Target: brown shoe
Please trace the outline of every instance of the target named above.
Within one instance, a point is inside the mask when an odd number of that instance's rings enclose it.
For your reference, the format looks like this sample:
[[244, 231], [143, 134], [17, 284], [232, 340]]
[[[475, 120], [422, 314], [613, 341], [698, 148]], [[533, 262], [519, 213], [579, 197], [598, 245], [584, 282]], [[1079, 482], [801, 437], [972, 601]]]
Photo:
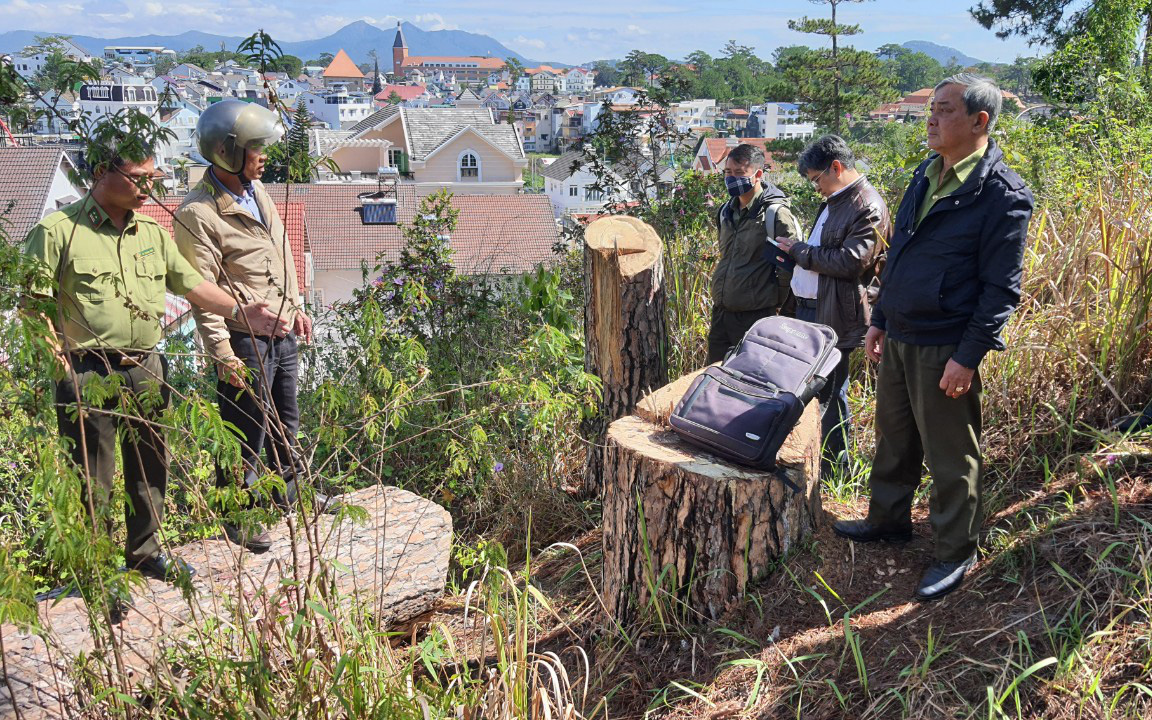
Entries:
[[242, 527], [225, 521], [222, 525], [226, 536], [233, 543], [241, 546], [253, 553], [263, 553], [270, 549], [272, 542], [270, 535], [260, 524], [246, 524]]

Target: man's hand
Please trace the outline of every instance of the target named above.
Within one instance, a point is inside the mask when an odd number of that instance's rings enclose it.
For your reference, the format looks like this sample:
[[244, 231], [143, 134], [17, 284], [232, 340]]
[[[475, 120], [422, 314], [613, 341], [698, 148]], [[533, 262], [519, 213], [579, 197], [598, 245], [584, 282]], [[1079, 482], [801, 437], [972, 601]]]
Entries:
[[285, 318], [269, 311], [267, 302], [247, 304], [241, 307], [241, 312], [245, 317], [253, 332], [258, 335], [267, 336], [284, 337], [289, 331], [288, 322]]
[[970, 390], [975, 370], [964, 367], [950, 358], [947, 363], [939, 385], [940, 389], [950, 398], [958, 398]]
[[782, 251], [788, 252], [800, 241], [788, 237], [780, 236], [775, 238], [775, 243]]
[[59, 364], [61, 371], [66, 378], [69, 375], [71, 367], [69, 354], [61, 348], [57, 347], [53, 352], [54, 356]]
[[293, 331], [296, 336], [305, 343], [311, 343], [312, 339], [312, 320], [302, 311], [298, 311], [296, 315], [293, 327]]
[[245, 382], [244, 377], [245, 365], [238, 357], [232, 357], [219, 361], [217, 365], [218, 375], [220, 379], [237, 388], [245, 388]]
[[880, 362], [883, 353], [883, 349], [886, 333], [885, 331], [873, 326], [868, 327], [864, 341], [864, 347], [867, 357], [874, 362]]

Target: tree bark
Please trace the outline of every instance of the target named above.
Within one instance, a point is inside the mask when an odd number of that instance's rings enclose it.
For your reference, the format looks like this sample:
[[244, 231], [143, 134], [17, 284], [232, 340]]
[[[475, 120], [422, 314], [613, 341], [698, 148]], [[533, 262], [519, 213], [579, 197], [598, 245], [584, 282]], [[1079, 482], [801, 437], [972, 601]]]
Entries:
[[665, 614], [686, 608], [695, 616], [716, 620], [744, 591], [748, 583], [766, 575], [776, 561], [810, 534], [822, 517], [819, 495], [820, 424], [817, 404], [812, 401], [778, 455], [777, 464], [802, 492], [794, 492], [777, 476], [728, 463], [680, 440], [666, 425], [667, 414], [693, 379], [688, 375], [642, 401], [635, 415], [612, 422], [606, 437], [603, 514], [603, 597], [608, 609], [620, 622], [631, 622], [644, 607]]
[[597, 415], [585, 424], [585, 436], [589, 443], [583, 493], [590, 496], [599, 495], [602, 487], [602, 447], [605, 432], [610, 422], [632, 412], [636, 404], [645, 394], [667, 383], [665, 294], [661, 240], [650, 226], [633, 217], [613, 216], [594, 221], [585, 231], [584, 269], [585, 273], [585, 369], [602, 380], [602, 396]]

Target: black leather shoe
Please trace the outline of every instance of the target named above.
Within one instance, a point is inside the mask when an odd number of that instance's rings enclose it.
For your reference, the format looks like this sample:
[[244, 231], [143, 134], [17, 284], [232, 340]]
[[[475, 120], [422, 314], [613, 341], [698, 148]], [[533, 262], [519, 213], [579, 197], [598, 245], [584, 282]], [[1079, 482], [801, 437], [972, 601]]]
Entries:
[[233, 543], [241, 546], [254, 553], [263, 553], [270, 549], [272, 541], [270, 534], [259, 524], [251, 524], [244, 526], [223, 522], [222, 527], [227, 538]]
[[185, 561], [177, 557], [162, 553], [141, 561], [132, 568], [147, 576], [170, 582], [185, 573], [190, 577], [196, 574], [195, 569]]
[[915, 593], [915, 599], [922, 601], [929, 601], [938, 599], [951, 592], [961, 585], [966, 572], [976, 562], [976, 553], [961, 562], [939, 562], [929, 567], [923, 576]]
[[836, 521], [833, 525], [833, 530], [838, 535], [857, 542], [872, 542], [880, 540], [895, 543], [904, 543], [910, 541], [913, 536], [911, 527], [877, 526], [864, 519]]

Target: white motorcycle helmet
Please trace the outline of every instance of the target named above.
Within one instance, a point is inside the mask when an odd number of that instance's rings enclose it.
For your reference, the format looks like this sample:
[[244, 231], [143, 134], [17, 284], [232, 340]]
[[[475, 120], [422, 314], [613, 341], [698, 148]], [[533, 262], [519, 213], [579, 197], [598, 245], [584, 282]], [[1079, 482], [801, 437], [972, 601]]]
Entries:
[[234, 99], [230, 99], [213, 104], [203, 111], [197, 123], [198, 146], [202, 156], [214, 165], [231, 174], [239, 174], [244, 170], [247, 149], [255, 150], [277, 142], [284, 135], [284, 126], [276, 113], [261, 106]]

